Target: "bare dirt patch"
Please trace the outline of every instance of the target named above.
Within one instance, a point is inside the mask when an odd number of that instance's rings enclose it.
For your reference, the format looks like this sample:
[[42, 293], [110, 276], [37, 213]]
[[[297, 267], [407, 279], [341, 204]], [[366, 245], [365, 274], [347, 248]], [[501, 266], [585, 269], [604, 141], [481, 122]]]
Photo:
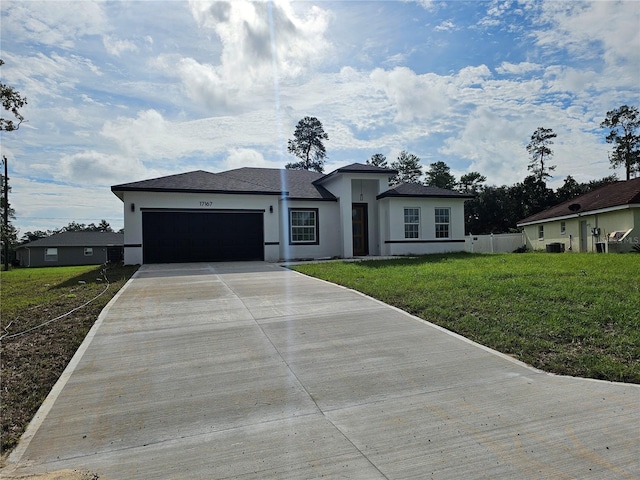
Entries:
[[[2, 380], [0, 390], [1, 451], [3, 459], [14, 448], [31, 420], [105, 306], [136, 271], [138, 267], [111, 265], [107, 267], [84, 268], [81, 274], [70, 275], [59, 282], [38, 284], [38, 272], [28, 272], [26, 268], [21, 272], [2, 272], [2, 300], [3, 304], [1, 336], [0, 376]], [[82, 472], [74, 472], [81, 475], [87, 475]], [[64, 477], [45, 477], [50, 478], [68, 478]]]

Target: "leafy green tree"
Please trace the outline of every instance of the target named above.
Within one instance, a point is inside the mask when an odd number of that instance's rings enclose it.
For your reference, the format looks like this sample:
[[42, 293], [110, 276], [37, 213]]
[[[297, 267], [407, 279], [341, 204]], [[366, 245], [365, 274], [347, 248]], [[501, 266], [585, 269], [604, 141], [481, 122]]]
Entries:
[[475, 197], [465, 202], [465, 232], [468, 234], [478, 234], [505, 233], [515, 230], [516, 226], [516, 222], [520, 219], [517, 207], [513, 201], [513, 195], [510, 187], [504, 186], [485, 186], [480, 189]]
[[631, 107], [624, 105], [614, 110], [608, 111], [605, 119], [599, 126], [610, 129], [605, 141], [615, 145], [613, 152], [609, 156], [612, 169], [623, 166], [626, 173], [626, 180], [630, 180], [632, 172], [640, 172], [640, 135], [638, 132], [640, 125], [640, 114], [637, 107]]
[[323, 173], [326, 154], [326, 150], [323, 141], [329, 139], [328, 135], [324, 130], [321, 122], [315, 117], [306, 116], [297, 123], [294, 133], [294, 138], [288, 140], [288, 152], [300, 158], [299, 162], [290, 163], [285, 166], [286, 169], [305, 170], [311, 170]]
[[42, 238], [45, 238], [57, 232], [49, 230], [45, 231], [41, 230], [37, 230], [33, 231], [28, 231], [23, 234], [20, 240], [21, 244], [32, 242]]
[[366, 161], [366, 164], [382, 168], [389, 168], [388, 162], [387, 161], [386, 156], [380, 153], [376, 153], [371, 156], [371, 158]]
[[[16, 120], [4, 118], [4, 114], [0, 119], [0, 131], [11, 131], [18, 130], [20, 125], [24, 120], [24, 118], [20, 111], [27, 103], [26, 97], [22, 97], [20, 93], [12, 87], [7, 85], [3, 82], [0, 82], [0, 95], [3, 107], [6, 112], [10, 112]], [[2, 66], [5, 62], [0, 58], [0, 66]]]
[[523, 182], [517, 184], [510, 188], [511, 201], [513, 202], [512, 211], [515, 211], [518, 218], [514, 219], [513, 226], [520, 220], [540, 212], [558, 203], [552, 189], [547, 188], [546, 183], [534, 175], [525, 178]]
[[425, 185], [430, 186], [453, 190], [457, 184], [456, 178], [450, 172], [450, 168], [444, 161], [438, 161], [430, 164], [429, 168], [425, 173]]
[[559, 202], [563, 202], [570, 199], [586, 193], [584, 184], [579, 183], [570, 175], [565, 178], [563, 185], [556, 190], [556, 197]]
[[113, 230], [109, 223], [106, 220], [102, 219], [98, 225], [96, 227], [98, 231], [103, 232], [113, 233]]
[[531, 156], [531, 160], [528, 168], [538, 180], [543, 182], [552, 175], [548, 172], [555, 170], [556, 166], [547, 164], [553, 155], [553, 152], [549, 146], [555, 143], [551, 140], [558, 135], [551, 130], [540, 126], [532, 135], [529, 144], [525, 147]]
[[586, 185], [586, 193], [606, 185], [619, 181], [619, 179], [615, 173], [614, 174], [601, 178], [603, 179], [589, 181]]
[[486, 177], [475, 171], [472, 171], [461, 176], [459, 182], [457, 186], [458, 190], [464, 193], [477, 194], [481, 190], [483, 185], [487, 181]]
[[420, 163], [420, 158], [403, 150], [398, 156], [397, 160], [391, 163], [391, 168], [398, 171], [398, 174], [393, 177], [390, 181], [390, 184], [407, 183], [421, 183], [420, 179], [423, 173]]

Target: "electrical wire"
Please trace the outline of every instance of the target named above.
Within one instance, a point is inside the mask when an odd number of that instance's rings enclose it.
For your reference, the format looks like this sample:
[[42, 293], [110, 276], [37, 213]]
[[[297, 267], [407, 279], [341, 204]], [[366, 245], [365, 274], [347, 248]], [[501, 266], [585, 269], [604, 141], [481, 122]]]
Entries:
[[[106, 285], [104, 290], [93, 298], [81, 305], [65, 313], [36, 326], [30, 328], [21, 332], [16, 333], [12, 334], [6, 334], [0, 337], [0, 341], [17, 337], [33, 331], [37, 329], [41, 328], [53, 322], [63, 318], [88, 305], [103, 295], [110, 288], [110, 283], [106, 274], [106, 268], [101, 272], [106, 282]], [[5, 327], [5, 331], [14, 322], [12, 321]]]

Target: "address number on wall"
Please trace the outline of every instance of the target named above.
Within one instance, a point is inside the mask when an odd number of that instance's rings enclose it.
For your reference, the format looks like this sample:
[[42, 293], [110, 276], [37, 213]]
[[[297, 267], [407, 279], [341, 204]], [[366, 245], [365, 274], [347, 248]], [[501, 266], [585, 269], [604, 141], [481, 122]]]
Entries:
[[214, 206], [214, 202], [210, 201], [200, 201], [200, 207], [210, 207]]

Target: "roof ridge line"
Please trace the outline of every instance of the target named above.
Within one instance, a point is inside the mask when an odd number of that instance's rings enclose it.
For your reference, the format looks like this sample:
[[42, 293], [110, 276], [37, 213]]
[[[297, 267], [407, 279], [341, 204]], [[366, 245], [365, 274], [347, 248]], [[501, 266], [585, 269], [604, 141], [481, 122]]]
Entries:
[[[239, 178], [233, 175], [228, 175], [229, 171], [225, 171], [223, 172], [219, 172], [215, 175], [227, 176], [235, 180], [265, 188], [272, 188], [268, 185], [264, 185], [266, 184], [246, 180], [246, 179]], [[243, 167], [234, 170], [248, 169], [250, 168], [254, 169], [273, 170], [284, 170], [282, 169], [274, 169], [254, 167]], [[281, 188], [278, 192], [283, 193], [285, 192]]]

